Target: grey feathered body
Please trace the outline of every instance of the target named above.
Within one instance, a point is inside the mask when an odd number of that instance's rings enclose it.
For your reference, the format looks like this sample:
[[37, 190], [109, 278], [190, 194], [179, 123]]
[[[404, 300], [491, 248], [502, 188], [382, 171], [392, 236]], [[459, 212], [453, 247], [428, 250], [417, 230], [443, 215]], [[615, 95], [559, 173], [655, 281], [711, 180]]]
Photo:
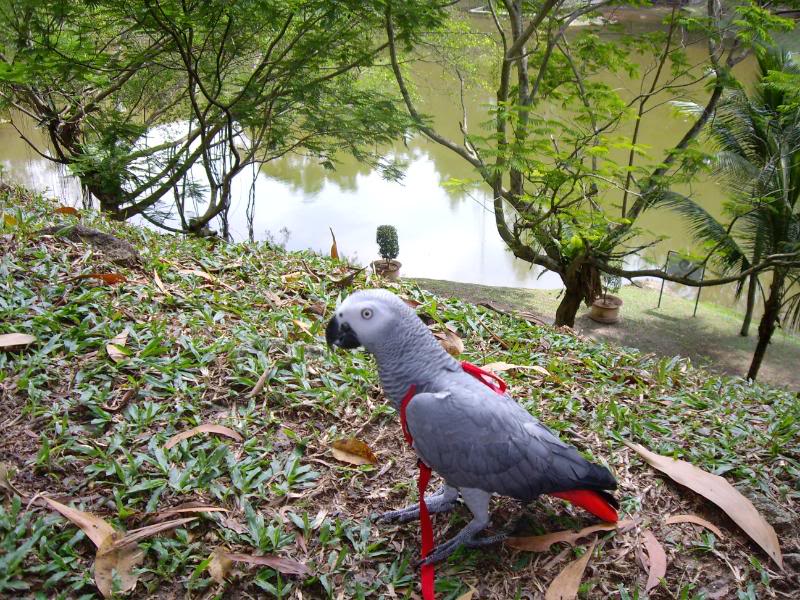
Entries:
[[529, 501], [542, 494], [580, 489], [597, 490], [615, 489], [616, 483], [609, 470], [585, 460], [575, 448], [559, 440], [553, 433], [508, 396], [498, 394], [464, 371], [459, 362], [448, 354], [411, 308], [389, 292], [369, 291], [395, 303], [400, 320], [390, 338], [367, 349], [376, 356], [381, 383], [386, 394], [398, 409], [411, 384], [416, 386], [416, 394], [407, 407], [407, 421], [417, 454], [452, 487], [473, 488]]

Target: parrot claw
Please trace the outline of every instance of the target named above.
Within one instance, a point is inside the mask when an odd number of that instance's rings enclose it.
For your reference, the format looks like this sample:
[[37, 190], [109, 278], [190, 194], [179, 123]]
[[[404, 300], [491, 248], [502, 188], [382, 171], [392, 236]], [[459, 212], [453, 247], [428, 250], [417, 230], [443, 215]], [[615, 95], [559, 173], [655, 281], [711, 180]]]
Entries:
[[[455, 488], [451, 488], [447, 486], [443, 486], [435, 492], [425, 497], [425, 502], [430, 514], [445, 512], [454, 508], [457, 502], [458, 496], [458, 492]], [[417, 519], [419, 518], [419, 505], [415, 504], [402, 509], [386, 512], [379, 515], [375, 518], [375, 522], [380, 523], [395, 522], [402, 523]]]
[[[414, 520], [419, 519], [419, 505], [414, 505], [401, 509], [382, 513], [375, 518], [375, 523], [388, 523], [392, 522], [403, 523]], [[432, 514], [449, 511], [455, 507], [456, 502], [446, 502], [434, 503], [429, 498], [426, 502], [430, 514]]]
[[418, 560], [412, 565], [416, 568], [440, 562], [447, 558], [462, 546], [469, 548], [476, 548], [499, 543], [508, 538], [508, 533], [503, 533], [483, 538], [476, 538], [460, 540], [458, 535], [452, 539], [435, 547], [429, 555], [423, 559]]

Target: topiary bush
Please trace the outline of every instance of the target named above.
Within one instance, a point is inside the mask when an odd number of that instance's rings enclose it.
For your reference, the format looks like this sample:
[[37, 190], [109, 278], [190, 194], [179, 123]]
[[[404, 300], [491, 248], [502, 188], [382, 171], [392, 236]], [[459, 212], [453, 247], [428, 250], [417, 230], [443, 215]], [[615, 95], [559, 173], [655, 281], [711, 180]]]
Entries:
[[391, 225], [382, 225], [377, 228], [376, 241], [379, 246], [379, 255], [385, 260], [393, 260], [399, 255], [399, 246], [397, 232], [396, 228]]

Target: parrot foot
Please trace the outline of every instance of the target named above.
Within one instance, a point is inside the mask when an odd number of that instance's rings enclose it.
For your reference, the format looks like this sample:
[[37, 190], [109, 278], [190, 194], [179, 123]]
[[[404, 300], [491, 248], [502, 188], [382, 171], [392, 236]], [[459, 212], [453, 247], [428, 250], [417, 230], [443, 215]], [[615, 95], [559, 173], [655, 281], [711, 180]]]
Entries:
[[419, 567], [436, 563], [446, 559], [461, 546], [469, 548], [476, 548], [499, 543], [508, 538], [507, 532], [483, 538], [473, 538], [464, 540], [460, 540], [458, 534], [452, 539], [437, 546], [433, 550], [428, 556], [415, 562], [414, 567]]
[[[451, 510], [456, 504], [458, 496], [458, 491], [454, 488], [447, 486], [443, 486], [435, 492], [425, 497], [425, 502], [430, 514], [445, 512]], [[376, 518], [376, 522], [397, 522], [402, 523], [417, 519], [419, 518], [419, 505], [415, 504], [402, 509], [387, 512], [383, 513]]]
[[501, 534], [484, 538], [476, 537], [489, 526], [490, 522], [488, 508], [491, 494], [483, 490], [472, 488], [461, 488], [460, 493], [470, 511], [473, 515], [473, 519], [451, 539], [435, 547], [430, 554], [418, 562], [417, 566], [429, 565], [446, 559], [462, 545], [469, 547], [478, 547], [499, 542], [506, 538], [507, 534]]

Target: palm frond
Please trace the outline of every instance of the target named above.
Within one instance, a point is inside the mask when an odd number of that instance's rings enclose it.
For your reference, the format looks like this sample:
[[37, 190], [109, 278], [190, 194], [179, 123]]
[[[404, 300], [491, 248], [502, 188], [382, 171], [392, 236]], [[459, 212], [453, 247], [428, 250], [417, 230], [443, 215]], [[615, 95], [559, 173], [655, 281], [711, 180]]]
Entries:
[[676, 212], [687, 220], [693, 236], [698, 241], [711, 243], [715, 249], [714, 256], [715, 261], [725, 273], [735, 269], [742, 270], [749, 268], [750, 264], [747, 256], [725, 226], [704, 208], [687, 196], [671, 191], [661, 191], [652, 201], [651, 207], [663, 207]]

